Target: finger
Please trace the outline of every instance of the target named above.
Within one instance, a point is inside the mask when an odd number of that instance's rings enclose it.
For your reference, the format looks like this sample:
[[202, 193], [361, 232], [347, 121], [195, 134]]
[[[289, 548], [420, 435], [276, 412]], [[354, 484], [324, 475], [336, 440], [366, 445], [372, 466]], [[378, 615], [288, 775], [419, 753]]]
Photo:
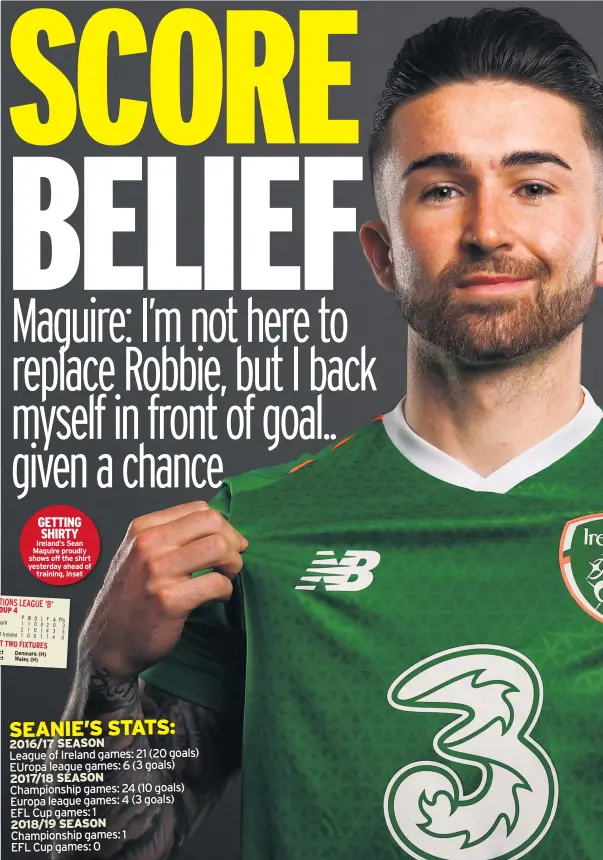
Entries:
[[224, 535], [218, 534], [213, 534], [166, 553], [153, 562], [155, 572], [159, 577], [176, 578], [190, 577], [192, 573], [203, 570], [210, 569], [217, 571], [230, 579], [240, 572], [244, 563], [240, 554]]
[[196, 500], [191, 502], [175, 506], [143, 515], [133, 520], [129, 527], [128, 532], [132, 535], [138, 534], [150, 528], [170, 522], [174, 520], [195, 512], [209, 510], [209, 505], [206, 501], [200, 500]]
[[188, 613], [198, 606], [212, 600], [224, 602], [228, 601], [232, 595], [233, 591], [232, 581], [219, 573], [212, 572], [180, 584], [174, 594], [175, 607], [179, 613]]
[[204, 509], [206, 510], [195, 511], [185, 516], [157, 526], [153, 530], [153, 539], [157, 541], [158, 546], [169, 548], [177, 548], [213, 534], [222, 534], [237, 551], [241, 551], [247, 547], [247, 540], [217, 511], [213, 509]]

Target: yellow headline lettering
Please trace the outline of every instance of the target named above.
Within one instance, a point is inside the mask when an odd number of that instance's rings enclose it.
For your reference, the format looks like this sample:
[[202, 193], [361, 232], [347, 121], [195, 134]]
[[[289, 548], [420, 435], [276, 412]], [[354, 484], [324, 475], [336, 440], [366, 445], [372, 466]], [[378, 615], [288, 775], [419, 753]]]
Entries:
[[[288, 22], [275, 12], [258, 10], [229, 10], [227, 14], [228, 25], [227, 78], [227, 139], [229, 143], [255, 143], [255, 93], [257, 93], [264, 122], [267, 143], [295, 143], [295, 138], [291, 121], [284, 83], [284, 79], [291, 68], [295, 53], [294, 38]], [[260, 65], [255, 65], [255, 35], [259, 31], [265, 37], [265, 61]]]
[[75, 126], [77, 114], [76, 97], [68, 78], [39, 51], [37, 40], [40, 32], [46, 32], [50, 48], [71, 44], [76, 41], [72, 25], [65, 15], [53, 9], [34, 9], [26, 12], [16, 21], [11, 34], [11, 53], [15, 64], [24, 77], [40, 90], [49, 102], [49, 117], [45, 123], [40, 120], [37, 104], [20, 105], [10, 109], [12, 124], [19, 137], [28, 143], [41, 146], [53, 145], [67, 138]]
[[38, 722], [28, 721], [24, 722], [18, 721], [11, 722], [9, 728], [11, 738], [65, 737], [74, 738], [79, 738], [87, 736], [98, 736], [102, 734], [102, 724], [100, 720], [70, 720], [64, 721]]
[[[65, 140], [73, 130], [79, 112], [84, 128], [92, 140], [105, 146], [121, 146], [134, 141], [151, 115], [159, 132], [168, 142], [187, 147], [207, 141], [218, 125], [224, 102], [227, 144], [248, 144], [257, 141], [257, 104], [268, 144], [296, 143], [311, 144], [358, 143], [358, 119], [330, 119], [329, 114], [330, 88], [351, 85], [351, 62], [329, 60], [329, 35], [352, 35], [358, 31], [356, 10], [302, 10], [299, 14], [298, 46], [292, 27], [284, 16], [269, 10], [226, 9], [225, 53], [215, 21], [202, 10], [183, 8], [171, 10], [161, 19], [151, 41], [135, 12], [111, 7], [92, 14], [84, 27], [77, 48], [75, 33], [66, 13], [40, 7], [21, 14], [11, 32], [11, 54], [18, 71], [37, 88], [48, 103], [48, 118], [42, 121], [37, 102], [10, 107], [13, 129], [21, 139], [36, 146], [49, 146]], [[119, 112], [114, 120], [109, 113], [108, 80], [115, 76], [110, 75], [108, 49], [112, 33], [117, 36], [119, 57], [136, 54], [147, 55], [150, 99], [119, 97]], [[192, 43], [192, 107], [189, 118], [184, 118], [181, 106], [181, 55], [184, 36]], [[45, 54], [45, 40], [51, 57], [52, 49], [77, 50], [77, 75], [75, 84]], [[299, 109], [297, 133], [291, 115], [288, 91], [299, 86]], [[257, 56], [256, 41], [259, 34], [263, 41], [262, 60]], [[291, 74], [297, 50], [299, 76]]]
[[354, 119], [329, 119], [329, 86], [349, 86], [351, 82], [351, 64], [347, 61], [329, 61], [329, 34], [355, 34], [357, 30], [357, 10], [301, 10], [300, 15], [300, 112], [299, 143], [353, 144], [359, 141], [359, 121]]
[[[177, 9], [167, 14], [159, 24], [153, 41], [150, 71], [153, 113], [158, 130], [168, 142], [180, 145], [193, 145], [203, 142], [213, 133], [220, 114], [223, 88], [222, 52], [220, 38], [213, 22], [205, 12], [193, 9]], [[180, 103], [180, 56], [183, 33], [189, 33], [192, 41], [193, 57], [193, 103], [190, 121], [183, 121]]]
[[109, 720], [107, 724], [107, 732], [108, 736], [116, 736], [123, 735], [127, 736], [144, 735], [162, 735], [175, 734], [175, 725], [166, 719], [144, 718], [146, 719], [131, 719]]
[[99, 11], [90, 18], [83, 31], [80, 43], [78, 67], [78, 90], [81, 118], [90, 137], [99, 143], [112, 146], [124, 145], [135, 139], [143, 128], [147, 107], [144, 101], [120, 98], [118, 118], [113, 122], [109, 116], [108, 97], [108, 75], [107, 58], [109, 38], [114, 31], [117, 35], [120, 55], [143, 54], [147, 49], [145, 32], [139, 20], [133, 13], [123, 9], [114, 8]]

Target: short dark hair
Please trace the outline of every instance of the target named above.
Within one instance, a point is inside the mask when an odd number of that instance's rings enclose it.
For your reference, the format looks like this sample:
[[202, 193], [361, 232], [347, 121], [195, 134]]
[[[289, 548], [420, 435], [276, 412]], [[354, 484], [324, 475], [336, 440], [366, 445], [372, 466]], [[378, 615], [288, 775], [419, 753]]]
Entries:
[[406, 40], [387, 76], [386, 81], [373, 121], [369, 147], [369, 160], [373, 186], [380, 162], [387, 149], [388, 125], [391, 115], [399, 105], [449, 84], [482, 80], [507, 80], [536, 87], [566, 98], [582, 110], [584, 120], [583, 129], [587, 142], [599, 152], [603, 152], [603, 85], [594, 61], [586, 49], [557, 22], [528, 7], [517, 7], [507, 10], [484, 8], [471, 17], [447, 17]]

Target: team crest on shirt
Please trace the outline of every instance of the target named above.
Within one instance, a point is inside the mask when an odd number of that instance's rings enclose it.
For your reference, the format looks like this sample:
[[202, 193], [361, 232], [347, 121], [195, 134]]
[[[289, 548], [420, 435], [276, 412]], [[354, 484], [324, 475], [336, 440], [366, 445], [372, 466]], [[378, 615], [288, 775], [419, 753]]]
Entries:
[[603, 512], [581, 516], [567, 522], [562, 533], [559, 549], [559, 560], [562, 576], [571, 595], [582, 609], [599, 622], [603, 622]]

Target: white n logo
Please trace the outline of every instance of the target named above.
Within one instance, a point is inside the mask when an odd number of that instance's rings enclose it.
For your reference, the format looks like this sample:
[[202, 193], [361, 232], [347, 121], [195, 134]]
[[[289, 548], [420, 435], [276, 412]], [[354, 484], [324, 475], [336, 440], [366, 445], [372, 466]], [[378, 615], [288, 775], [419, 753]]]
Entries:
[[[415, 665], [399, 676], [389, 689], [388, 700], [392, 707], [407, 711], [428, 711], [460, 715], [436, 734], [432, 746], [441, 761], [420, 761], [404, 766], [391, 778], [384, 796], [384, 816], [392, 837], [409, 855], [420, 860], [436, 858], [443, 860], [513, 860], [527, 854], [544, 836], [553, 821], [557, 806], [558, 790], [556, 773], [547, 753], [530, 737], [542, 707], [542, 679], [534, 666], [523, 654], [499, 646], [477, 645], [442, 652]], [[481, 771], [480, 785], [470, 794], [466, 794], [458, 774], [441, 759], [475, 767]]]
[[380, 562], [380, 554], [375, 551], [347, 551], [342, 559], [338, 562], [333, 551], [328, 550], [317, 551], [311, 567], [306, 569], [306, 573], [311, 575], [302, 576], [300, 582], [314, 584], [300, 584], [295, 587], [299, 590], [314, 590], [319, 582], [323, 582], [326, 591], [345, 591], [349, 592], [362, 590], [368, 587], [373, 581], [373, 570]]

